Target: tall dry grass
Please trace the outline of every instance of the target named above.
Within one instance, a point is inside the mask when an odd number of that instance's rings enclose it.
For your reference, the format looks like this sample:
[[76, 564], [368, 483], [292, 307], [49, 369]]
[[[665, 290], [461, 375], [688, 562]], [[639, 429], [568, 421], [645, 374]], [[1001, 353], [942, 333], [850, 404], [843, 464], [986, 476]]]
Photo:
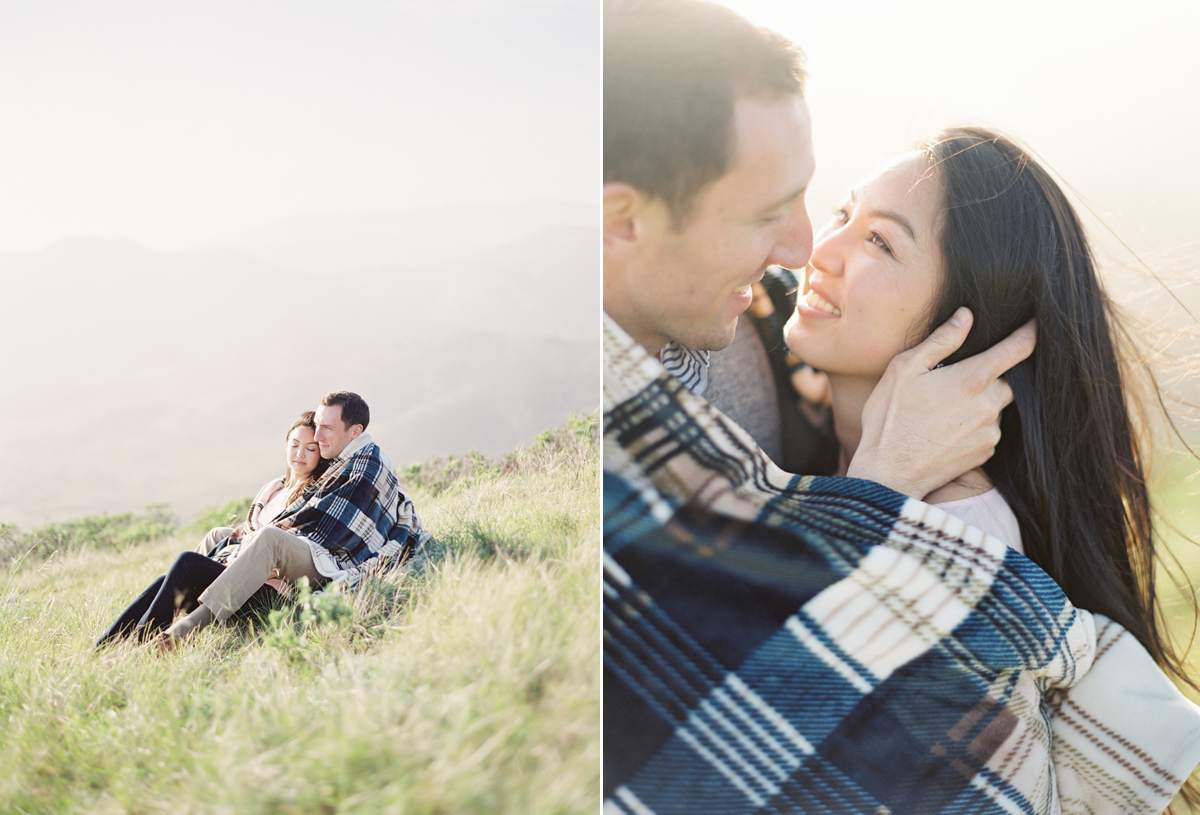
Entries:
[[0, 813], [592, 813], [599, 799], [600, 657], [598, 582], [600, 539], [598, 452], [594, 420], [579, 419], [542, 436], [532, 448], [443, 478], [438, 462], [429, 462], [407, 486], [436, 541], [421, 564], [363, 588], [352, 597], [302, 595], [297, 604], [202, 631], [193, 644], [163, 657], [134, 646], [94, 653], [93, 642], [123, 606], [194, 539], [178, 534], [125, 548], [69, 547], [43, 557], [27, 557], [0, 572], [0, 765]]

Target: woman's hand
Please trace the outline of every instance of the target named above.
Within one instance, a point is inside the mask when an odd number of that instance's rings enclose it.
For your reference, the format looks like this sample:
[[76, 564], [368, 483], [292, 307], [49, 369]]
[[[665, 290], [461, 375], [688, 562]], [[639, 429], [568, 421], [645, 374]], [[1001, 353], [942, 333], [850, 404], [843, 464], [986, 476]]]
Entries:
[[962, 308], [920, 344], [894, 358], [863, 408], [861, 441], [846, 476], [867, 479], [919, 499], [962, 474], [982, 465], [991, 457], [1000, 438], [999, 419], [1001, 411], [1012, 401], [1012, 391], [1001, 375], [1031, 354], [1036, 343], [1036, 324], [1031, 321], [985, 352], [942, 368], [936, 366], [962, 345], [974, 320], [969, 310]]

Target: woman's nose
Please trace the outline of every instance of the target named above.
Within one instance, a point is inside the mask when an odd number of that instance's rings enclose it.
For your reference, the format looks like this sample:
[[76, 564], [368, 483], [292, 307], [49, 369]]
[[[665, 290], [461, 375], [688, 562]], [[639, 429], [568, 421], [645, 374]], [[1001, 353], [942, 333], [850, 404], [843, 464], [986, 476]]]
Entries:
[[842, 271], [842, 255], [840, 243], [841, 230], [836, 230], [819, 240], [814, 247], [810, 264], [826, 275], [840, 275]]

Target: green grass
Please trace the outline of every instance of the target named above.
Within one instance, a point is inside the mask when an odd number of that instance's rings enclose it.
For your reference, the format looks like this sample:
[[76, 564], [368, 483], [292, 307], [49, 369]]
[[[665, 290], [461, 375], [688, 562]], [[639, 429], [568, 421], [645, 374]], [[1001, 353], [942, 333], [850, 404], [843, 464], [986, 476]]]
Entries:
[[307, 596], [270, 614], [204, 630], [191, 645], [163, 657], [133, 646], [94, 653], [93, 642], [125, 605], [182, 550], [196, 544], [191, 530], [137, 544], [69, 545], [1, 565], [0, 569], [0, 784], [0, 813], [592, 813], [599, 799], [600, 659], [598, 584], [600, 537], [598, 450], [594, 421], [583, 420], [541, 436], [533, 447], [444, 479], [436, 461], [406, 484], [436, 541], [425, 560], [406, 572], [365, 586], [353, 596]]
[[[1153, 488], [1153, 499], [1160, 518], [1159, 528], [1162, 535], [1163, 568], [1159, 570], [1157, 585], [1167, 626], [1178, 647], [1188, 653], [1188, 665], [1193, 676], [1200, 682], [1200, 633], [1193, 639], [1196, 612], [1193, 603], [1200, 586], [1200, 462], [1190, 456], [1178, 455], [1169, 460]], [[1189, 695], [1200, 702], [1200, 693], [1189, 690]]]
[[[1200, 586], [1200, 461], [1188, 455], [1179, 454], [1166, 460], [1152, 487], [1152, 499], [1158, 516], [1156, 520], [1161, 537], [1162, 566], [1158, 571], [1157, 589], [1167, 630], [1179, 653], [1186, 654], [1186, 667], [1192, 678], [1200, 685], [1200, 634], [1196, 627], [1196, 596]], [[1181, 690], [1194, 701], [1200, 703], [1200, 692], [1176, 680]], [[1190, 812], [1181, 796], [1177, 794], [1170, 812]], [[1200, 790], [1200, 767], [1191, 774], [1190, 782]]]
[[167, 505], [150, 505], [142, 515], [131, 513], [95, 516], [63, 522], [53, 523], [25, 532], [10, 524], [0, 524], [0, 567], [12, 568], [23, 562], [43, 560], [57, 553], [83, 549], [108, 550], [122, 550], [156, 540], [175, 531], [177, 526], [174, 516]]

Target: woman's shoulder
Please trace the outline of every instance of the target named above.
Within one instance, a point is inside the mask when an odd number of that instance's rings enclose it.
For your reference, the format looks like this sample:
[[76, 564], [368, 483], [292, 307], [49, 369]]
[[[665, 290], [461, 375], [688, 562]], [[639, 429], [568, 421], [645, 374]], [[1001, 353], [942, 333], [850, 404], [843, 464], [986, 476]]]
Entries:
[[993, 489], [993, 483], [982, 470], [977, 468], [948, 483], [928, 494], [924, 499], [927, 504], [943, 504], [984, 494]]
[[280, 477], [267, 482], [259, 491], [254, 500], [255, 504], [264, 504], [277, 492], [283, 487], [284, 479]]
[[945, 500], [925, 500], [948, 514], [958, 518], [991, 536], [1003, 541], [1017, 551], [1024, 553], [1021, 537], [1019, 523], [1009, 504], [995, 487], [983, 492]]

